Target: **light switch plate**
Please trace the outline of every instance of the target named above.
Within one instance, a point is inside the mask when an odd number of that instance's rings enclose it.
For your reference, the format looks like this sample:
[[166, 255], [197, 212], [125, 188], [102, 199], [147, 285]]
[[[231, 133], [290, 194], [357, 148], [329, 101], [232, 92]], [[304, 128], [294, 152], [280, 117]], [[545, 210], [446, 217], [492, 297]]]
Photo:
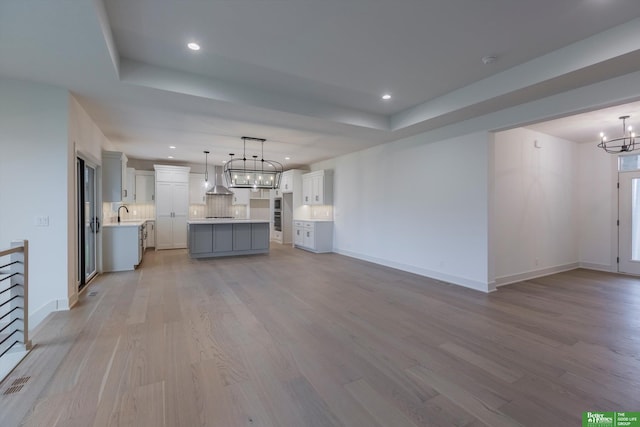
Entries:
[[37, 216], [35, 219], [35, 225], [41, 227], [48, 227], [49, 225], [49, 217], [47, 216]]

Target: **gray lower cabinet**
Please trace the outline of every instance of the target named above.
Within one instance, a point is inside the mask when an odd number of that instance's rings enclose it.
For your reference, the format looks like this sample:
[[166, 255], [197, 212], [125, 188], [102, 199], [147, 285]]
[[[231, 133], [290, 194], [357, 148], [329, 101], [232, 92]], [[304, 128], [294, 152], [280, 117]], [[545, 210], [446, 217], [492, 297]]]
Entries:
[[143, 245], [142, 240], [143, 239], [141, 226], [133, 226], [115, 225], [113, 226], [105, 226], [102, 230], [102, 255], [102, 268], [104, 272], [108, 272], [134, 270], [136, 266], [140, 264], [143, 254], [142, 249]]
[[189, 224], [189, 253], [192, 258], [217, 257], [221, 256], [242, 255], [265, 253], [269, 252], [269, 223], [263, 223], [217, 224], [199, 224]]
[[251, 249], [251, 232], [252, 224], [233, 224], [233, 251], [245, 251]]
[[263, 223], [259, 223], [257, 224], [252, 224], [251, 233], [251, 245], [252, 249], [256, 250], [261, 249], [269, 249], [269, 242], [270, 238], [269, 233], [269, 224]]
[[233, 251], [233, 224], [216, 224], [213, 230], [213, 236], [214, 240], [213, 245], [213, 252], [229, 252]]
[[209, 224], [205, 224], [195, 227], [191, 227], [190, 232], [190, 246], [189, 244], [190, 250], [193, 254], [200, 254], [213, 252], [213, 225]]

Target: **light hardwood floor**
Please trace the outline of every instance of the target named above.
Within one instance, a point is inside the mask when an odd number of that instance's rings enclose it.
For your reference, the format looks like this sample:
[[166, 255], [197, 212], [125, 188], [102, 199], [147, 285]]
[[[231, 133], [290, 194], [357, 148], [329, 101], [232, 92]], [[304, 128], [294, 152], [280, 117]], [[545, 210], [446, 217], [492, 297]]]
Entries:
[[[318, 255], [275, 245], [269, 255], [194, 261], [183, 251], [148, 252], [138, 271], [103, 275], [94, 282], [73, 310], [53, 314], [32, 338], [36, 349], [0, 386], [0, 424], [4, 426], [265, 426], [284, 427], [319, 426], [578, 426], [583, 410], [640, 410], [640, 279], [583, 270], [578, 270], [509, 286], [489, 295], [334, 254]], [[15, 381], [30, 377], [18, 393], [4, 394]]]

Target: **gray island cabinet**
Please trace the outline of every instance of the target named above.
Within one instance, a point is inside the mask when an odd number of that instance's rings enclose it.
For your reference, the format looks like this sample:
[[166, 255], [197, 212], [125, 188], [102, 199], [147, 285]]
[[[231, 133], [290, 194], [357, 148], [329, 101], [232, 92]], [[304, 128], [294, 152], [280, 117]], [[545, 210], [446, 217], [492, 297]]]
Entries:
[[213, 219], [211, 220], [196, 220], [188, 221], [189, 254], [191, 258], [199, 258], [269, 253], [269, 221], [259, 220], [227, 220]]

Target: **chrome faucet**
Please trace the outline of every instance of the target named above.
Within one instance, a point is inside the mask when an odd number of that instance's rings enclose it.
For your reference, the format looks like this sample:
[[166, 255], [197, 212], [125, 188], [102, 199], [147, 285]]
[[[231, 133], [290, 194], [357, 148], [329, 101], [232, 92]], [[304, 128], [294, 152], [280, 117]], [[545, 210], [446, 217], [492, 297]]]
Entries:
[[128, 214], [129, 212], [128, 208], [124, 205], [120, 205], [118, 209], [117, 222], [120, 223], [121, 221], [120, 213], [120, 209], [123, 208], [125, 209]]

